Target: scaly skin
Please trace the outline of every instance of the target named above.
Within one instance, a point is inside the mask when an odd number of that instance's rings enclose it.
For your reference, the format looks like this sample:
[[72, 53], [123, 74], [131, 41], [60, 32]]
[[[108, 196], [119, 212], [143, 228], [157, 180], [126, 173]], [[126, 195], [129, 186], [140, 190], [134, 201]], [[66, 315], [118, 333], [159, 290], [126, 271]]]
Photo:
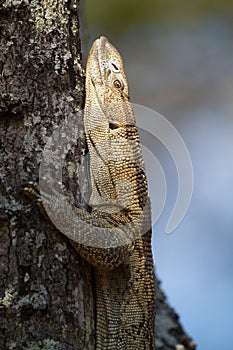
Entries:
[[[90, 166], [92, 189], [91, 203], [94, 208], [106, 206], [103, 200], [107, 199], [108, 211], [112, 202], [125, 208], [127, 218], [133, 219], [141, 214], [147, 200], [147, 184], [144, 167], [134, 115], [128, 97], [128, 86], [121, 57], [117, 50], [103, 36], [93, 44], [89, 56], [86, 71], [86, 98], [84, 123], [90, 156]], [[151, 231], [149, 231], [135, 241], [133, 251], [124, 259], [122, 263], [111, 272], [97, 268], [96, 273], [97, 313], [97, 350], [124, 349], [130, 350], [155, 349], [155, 298], [154, 271], [151, 250]], [[126, 184], [126, 190], [122, 189], [120, 195], [116, 194], [117, 185], [123, 180], [131, 184], [131, 192]], [[143, 212], [144, 220], [150, 221], [150, 207]], [[103, 175], [98, 173], [96, 169], [103, 169]]]
[[108, 41], [104, 36], [94, 42], [88, 58], [86, 70], [86, 95], [84, 119], [84, 124], [90, 159], [90, 173], [92, 194], [89, 203], [92, 209], [90, 213], [75, 207], [67, 199], [65, 192], [60, 193], [52, 186], [47, 190], [40, 188], [44, 206], [49, 216], [58, 229], [70, 239], [77, 252], [95, 267], [96, 301], [96, 350], [155, 350], [155, 288], [154, 271], [151, 247], [151, 229], [150, 206], [147, 190], [147, 182], [138, 133], [133, 112], [128, 95], [128, 86], [121, 57], [119, 53]]

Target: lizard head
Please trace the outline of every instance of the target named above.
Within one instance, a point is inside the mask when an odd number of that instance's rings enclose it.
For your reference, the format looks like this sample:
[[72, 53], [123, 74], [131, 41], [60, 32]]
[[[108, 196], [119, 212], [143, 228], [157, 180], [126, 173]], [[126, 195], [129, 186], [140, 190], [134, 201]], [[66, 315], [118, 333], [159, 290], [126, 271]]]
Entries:
[[[99, 86], [97, 87], [103, 86], [108, 89], [112, 90], [112, 93], [119, 97], [117, 98], [128, 102], [128, 85], [126, 75], [125, 77], [123, 62], [119, 53], [115, 47], [111, 44], [109, 42], [106, 37], [102, 36], [95, 41], [92, 47], [87, 64], [86, 70], [89, 72], [91, 80], [94, 86]], [[93, 68], [90, 70], [90, 66]]]
[[106, 116], [110, 125], [134, 125], [135, 123], [133, 113], [129, 111], [129, 113], [125, 113], [126, 110], [130, 110], [131, 108], [129, 101], [128, 90], [128, 84], [126, 76], [124, 72], [124, 65], [120, 54], [116, 48], [110, 43], [106, 37], [102, 36], [99, 39], [95, 40], [91, 49], [87, 63], [86, 72], [86, 84], [92, 100], [98, 101], [99, 106], [101, 106], [105, 116]]

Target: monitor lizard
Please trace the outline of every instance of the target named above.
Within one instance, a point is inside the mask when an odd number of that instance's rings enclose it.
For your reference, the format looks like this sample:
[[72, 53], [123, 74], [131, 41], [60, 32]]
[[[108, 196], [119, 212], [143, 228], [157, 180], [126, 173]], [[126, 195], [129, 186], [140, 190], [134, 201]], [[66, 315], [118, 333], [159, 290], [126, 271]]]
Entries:
[[[46, 190], [40, 187], [40, 193], [45, 208], [50, 217], [60, 231], [68, 237], [79, 254], [94, 266], [95, 274], [96, 308], [96, 350], [155, 350], [155, 283], [154, 270], [151, 246], [151, 212], [144, 163], [140, 146], [140, 141], [132, 107], [129, 101], [128, 85], [121, 56], [114, 46], [110, 44], [106, 37], [102, 36], [94, 42], [89, 54], [86, 69], [86, 96], [84, 114], [84, 126], [90, 159], [89, 166], [91, 187], [90, 212], [75, 207], [67, 198], [67, 194], [63, 186], [61, 195], [53, 187], [48, 185]], [[89, 244], [83, 244], [82, 236], [85, 236]], [[33, 192], [32, 188], [27, 188], [28, 192]]]

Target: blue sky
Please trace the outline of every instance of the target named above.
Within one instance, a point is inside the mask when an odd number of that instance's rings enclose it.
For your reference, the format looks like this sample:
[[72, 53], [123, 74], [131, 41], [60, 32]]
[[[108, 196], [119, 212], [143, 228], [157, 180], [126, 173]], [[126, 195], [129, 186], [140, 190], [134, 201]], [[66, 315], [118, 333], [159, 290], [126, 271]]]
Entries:
[[[183, 135], [189, 135], [189, 147], [192, 158], [194, 173], [194, 187], [192, 200], [188, 211], [179, 227], [170, 235], [164, 234], [164, 224], [166, 224], [166, 215], [164, 215], [154, 228], [153, 246], [158, 275], [163, 281], [162, 285], [171, 303], [181, 316], [181, 320], [186, 329], [194, 338], [198, 345], [198, 349], [217, 350], [217, 349], [226, 350], [230, 349], [229, 345], [233, 342], [232, 326], [233, 296], [233, 280], [232, 276], [233, 266], [232, 250], [233, 246], [233, 236], [232, 232], [233, 222], [232, 210], [233, 206], [232, 190], [233, 184], [233, 168], [232, 159], [233, 142], [228, 123], [232, 121], [232, 112], [221, 114], [221, 118], [213, 123], [212, 117], [209, 119], [208, 128], [203, 128], [202, 118], [205, 113], [199, 109], [200, 115], [193, 118], [195, 126], [191, 121]], [[217, 112], [212, 110], [212, 116]], [[156, 200], [154, 193], [152, 197]], [[232, 132], [233, 127], [230, 123]]]
[[[159, 111], [164, 110], [163, 114], [173, 123], [185, 141], [191, 156], [194, 173], [194, 184], [192, 200], [187, 213], [179, 227], [170, 235], [165, 235], [165, 227], [176, 197], [177, 185], [177, 174], [173, 165], [166, 165], [173, 161], [155, 146], [154, 153], [163, 165], [168, 184], [167, 200], [164, 211], [158, 222], [154, 226], [153, 244], [155, 263], [157, 272], [170, 303], [180, 315], [182, 323], [198, 345], [198, 350], [229, 350], [233, 341], [232, 327], [233, 321], [232, 313], [233, 309], [233, 214], [233, 164], [232, 160], [233, 146], [233, 87], [232, 64], [233, 52], [228, 49], [229, 37], [208, 37], [208, 45], [201, 53], [203, 37], [198, 41], [197, 34], [194, 39], [186, 33], [185, 37], [175, 35], [175, 39], [181, 50], [176, 50], [173, 45], [169, 46], [174, 37], [163, 38], [163, 44], [166, 48], [166, 53], [171, 52], [165, 60], [165, 68], [160, 74], [161, 83], [165, 80], [160, 91], [160, 102], [152, 101]], [[196, 55], [196, 60], [203, 63], [202, 65], [183, 56], [186, 49]], [[152, 189], [151, 196], [156, 206], [156, 188]], [[155, 178], [151, 178], [150, 183], [156, 183]], [[168, 66], [173, 66], [166, 71], [166, 59]], [[154, 164], [150, 163], [147, 168], [153, 168]], [[159, 86], [154, 89], [159, 91]], [[174, 104], [174, 94], [176, 99]]]

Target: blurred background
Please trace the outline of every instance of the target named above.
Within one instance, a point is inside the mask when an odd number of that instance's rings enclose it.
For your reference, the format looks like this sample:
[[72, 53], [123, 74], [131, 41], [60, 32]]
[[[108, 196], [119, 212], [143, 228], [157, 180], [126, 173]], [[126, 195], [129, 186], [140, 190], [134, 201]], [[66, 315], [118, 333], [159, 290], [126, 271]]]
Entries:
[[[153, 241], [154, 256], [156, 271], [171, 305], [176, 309], [186, 330], [198, 345], [198, 350], [231, 350], [233, 344], [233, 179], [233, 0], [198, 0], [194, 1], [172, 0], [86, 0], [84, 6], [84, 22], [82, 26], [84, 56], [94, 39], [103, 34], [118, 48], [123, 57], [130, 88], [131, 101], [156, 110], [168, 119], [180, 133], [188, 148], [192, 159], [194, 174], [194, 188], [191, 204], [185, 217], [176, 230], [169, 235], [165, 234], [165, 228], [176, 198], [177, 188], [177, 173], [171, 158], [161, 144], [154, 144], [153, 152], [161, 163], [167, 180], [167, 199], [163, 213], [154, 226]], [[149, 193], [156, 207], [156, 188]], [[150, 182], [156, 182], [156, 179], [150, 178]], [[146, 165], [153, 168], [153, 164]]]

